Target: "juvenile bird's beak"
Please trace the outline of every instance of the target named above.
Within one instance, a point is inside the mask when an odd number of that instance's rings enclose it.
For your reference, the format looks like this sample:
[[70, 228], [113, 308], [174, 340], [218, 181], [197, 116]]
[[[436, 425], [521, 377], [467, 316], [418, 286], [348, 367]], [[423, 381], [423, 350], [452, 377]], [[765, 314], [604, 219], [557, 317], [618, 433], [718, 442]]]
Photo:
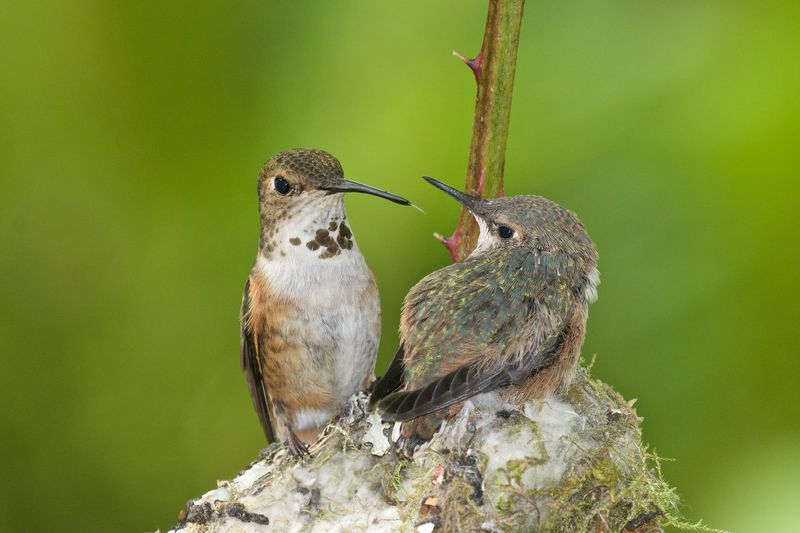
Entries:
[[336, 186], [322, 188], [330, 194], [339, 193], [356, 192], [374, 195], [402, 205], [411, 205], [410, 201], [402, 197], [377, 188], [347, 179], [342, 179]]
[[483, 218], [487, 217], [485, 211], [482, 198], [470, 195], [428, 176], [422, 176], [426, 181], [432, 185], [443, 191], [460, 203], [474, 215]]

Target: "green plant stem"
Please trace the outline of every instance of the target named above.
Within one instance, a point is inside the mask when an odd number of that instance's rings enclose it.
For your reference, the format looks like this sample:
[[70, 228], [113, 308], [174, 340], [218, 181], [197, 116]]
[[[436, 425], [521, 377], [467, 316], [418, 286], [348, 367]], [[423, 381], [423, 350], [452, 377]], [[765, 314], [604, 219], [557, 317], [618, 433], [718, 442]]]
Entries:
[[[467, 193], [484, 197], [502, 196], [504, 192], [503, 177], [514, 77], [524, 0], [490, 0], [483, 42], [479, 54], [472, 60], [453, 53], [471, 68], [477, 83], [477, 92], [465, 188]], [[447, 247], [453, 261], [463, 260], [474, 249], [479, 230], [471, 215], [464, 209], [460, 215], [456, 229], [451, 237], [440, 239]]]

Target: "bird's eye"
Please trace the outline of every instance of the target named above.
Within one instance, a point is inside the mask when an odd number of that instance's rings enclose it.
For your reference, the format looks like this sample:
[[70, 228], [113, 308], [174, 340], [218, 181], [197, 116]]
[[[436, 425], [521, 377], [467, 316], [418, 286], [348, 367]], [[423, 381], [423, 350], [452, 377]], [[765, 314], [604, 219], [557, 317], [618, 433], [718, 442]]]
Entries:
[[498, 227], [498, 233], [500, 237], [504, 239], [508, 239], [514, 236], [514, 230], [506, 226], [502, 225]]
[[275, 191], [282, 195], [285, 195], [289, 193], [291, 189], [291, 185], [284, 177], [279, 175], [275, 177], [273, 183]]

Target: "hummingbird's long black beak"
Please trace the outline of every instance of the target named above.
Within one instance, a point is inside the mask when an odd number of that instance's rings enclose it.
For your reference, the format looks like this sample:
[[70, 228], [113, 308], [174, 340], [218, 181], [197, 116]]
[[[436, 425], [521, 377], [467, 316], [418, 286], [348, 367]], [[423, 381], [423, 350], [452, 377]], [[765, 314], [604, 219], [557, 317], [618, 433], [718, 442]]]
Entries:
[[427, 176], [422, 176], [426, 181], [432, 185], [443, 191], [460, 203], [472, 213], [483, 218], [485, 212], [482, 208], [482, 198], [467, 194], [435, 179]]
[[386, 191], [367, 185], [347, 179], [342, 179], [338, 184], [332, 187], [323, 188], [330, 194], [337, 193], [356, 192], [374, 195], [402, 205], [411, 205], [410, 201], [402, 197]]

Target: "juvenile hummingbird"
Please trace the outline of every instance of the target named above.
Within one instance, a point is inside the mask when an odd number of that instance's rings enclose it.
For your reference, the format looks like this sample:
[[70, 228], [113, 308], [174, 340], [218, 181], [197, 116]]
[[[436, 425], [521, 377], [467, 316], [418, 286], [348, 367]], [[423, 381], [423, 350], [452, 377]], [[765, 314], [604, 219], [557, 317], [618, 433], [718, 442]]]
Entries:
[[377, 403], [385, 421], [414, 421], [403, 425], [403, 436], [429, 439], [445, 417], [459, 409], [459, 403], [477, 394], [499, 389], [504, 400], [515, 403], [546, 396], [569, 383], [574, 376], [584, 338], [589, 304], [596, 299], [599, 280], [596, 249], [579, 219], [572, 212], [541, 196], [517, 196], [489, 199], [470, 196], [427, 176], [425, 180], [453, 197], [471, 212], [481, 229], [476, 247], [468, 258], [427, 275], [410, 290], [405, 299], [400, 324], [401, 346], [386, 375], [377, 382], [370, 402]]
[[375, 359], [380, 337], [380, 310], [377, 286], [349, 227], [343, 203], [343, 192], [359, 192], [375, 195], [400, 204], [409, 205], [408, 199], [346, 179], [339, 161], [329, 153], [314, 149], [291, 149], [275, 155], [264, 164], [258, 178], [260, 233], [258, 254], [245, 286], [241, 310], [241, 366], [247, 378], [251, 397], [268, 441], [287, 440], [294, 455], [306, 454], [308, 445], [314, 442], [329, 420], [353, 393], [372, 384]]

